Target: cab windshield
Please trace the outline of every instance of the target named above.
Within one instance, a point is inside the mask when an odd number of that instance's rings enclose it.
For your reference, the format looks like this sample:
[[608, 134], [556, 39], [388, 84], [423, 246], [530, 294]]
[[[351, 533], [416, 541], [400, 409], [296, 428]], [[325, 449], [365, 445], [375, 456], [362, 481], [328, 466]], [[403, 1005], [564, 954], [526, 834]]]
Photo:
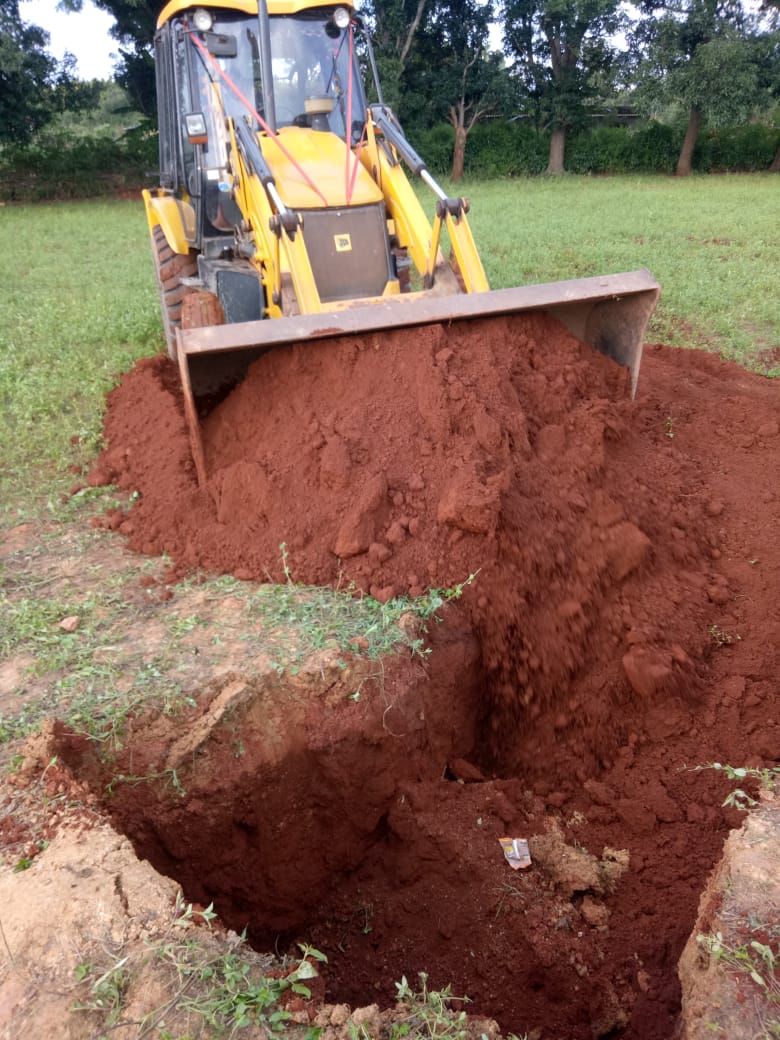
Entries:
[[[340, 30], [320, 12], [270, 17], [271, 77], [277, 128], [294, 125], [330, 131], [345, 139], [348, 113], [352, 121], [351, 144], [359, 138], [365, 118], [364, 95], [350, 29]], [[215, 20], [210, 33], [192, 33], [200, 45], [194, 44], [194, 69], [202, 111], [213, 110], [214, 84], [219, 87], [224, 108], [235, 121], [246, 116], [256, 125], [253, 111], [266, 118], [263, 108], [263, 71], [261, 67], [257, 18], [225, 13]]]

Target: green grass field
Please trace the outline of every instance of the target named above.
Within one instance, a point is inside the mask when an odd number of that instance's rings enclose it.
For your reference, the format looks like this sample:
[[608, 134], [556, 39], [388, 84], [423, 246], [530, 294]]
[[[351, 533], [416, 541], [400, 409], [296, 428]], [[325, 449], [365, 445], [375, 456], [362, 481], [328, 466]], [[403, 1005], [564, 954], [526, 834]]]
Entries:
[[[535, 179], [474, 183], [457, 188], [472, 200], [471, 223], [493, 288], [648, 267], [663, 285], [662, 298], [648, 338], [684, 346], [708, 347], [749, 366], [777, 374], [780, 342], [780, 298], [775, 290], [780, 232], [777, 220], [777, 178], [769, 174], [693, 178], [682, 181], [657, 177]], [[74, 480], [65, 473], [69, 465], [90, 460], [98, 444], [104, 394], [137, 357], [164, 349], [143, 208], [140, 198], [136, 201], [105, 201], [1, 208], [0, 215], [2, 297], [0, 303], [0, 494], [4, 524], [48, 510], [61, 512], [60, 494]]]

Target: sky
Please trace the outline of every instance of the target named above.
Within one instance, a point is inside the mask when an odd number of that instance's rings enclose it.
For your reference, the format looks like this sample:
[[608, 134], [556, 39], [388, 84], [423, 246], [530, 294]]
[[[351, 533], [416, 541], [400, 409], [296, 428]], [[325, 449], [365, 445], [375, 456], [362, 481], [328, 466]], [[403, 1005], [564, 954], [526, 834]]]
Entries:
[[113, 65], [112, 54], [117, 53], [118, 43], [108, 34], [114, 19], [107, 13], [99, 10], [88, 0], [84, 0], [83, 9], [80, 13], [64, 13], [57, 10], [57, 0], [21, 0], [19, 7], [23, 21], [37, 25], [49, 33], [50, 37], [48, 52], [60, 60], [67, 50], [77, 58], [77, 76], [84, 80], [113, 78]]

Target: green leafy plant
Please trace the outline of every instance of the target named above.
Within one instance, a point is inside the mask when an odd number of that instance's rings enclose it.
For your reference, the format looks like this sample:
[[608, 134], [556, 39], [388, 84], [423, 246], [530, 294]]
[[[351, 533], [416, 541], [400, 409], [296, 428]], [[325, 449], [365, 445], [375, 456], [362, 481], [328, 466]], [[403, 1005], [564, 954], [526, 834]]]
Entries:
[[[125, 956], [115, 962], [90, 982], [89, 993], [86, 999], [73, 1005], [73, 1011], [95, 1011], [102, 1012], [104, 1016], [104, 1026], [109, 1029], [117, 1023], [121, 1015], [124, 996], [130, 977], [125, 967], [129, 957]], [[89, 962], [82, 962], [75, 968], [76, 981], [84, 981], [98, 971]]]
[[[696, 770], [709, 769], [722, 773], [730, 780], [740, 781], [751, 778], [768, 791], [775, 792], [780, 781], [780, 767], [769, 767], [760, 769], [747, 767], [737, 767], [716, 762], [697, 767]], [[726, 806], [731, 806], [743, 811], [747, 811], [759, 805], [759, 800], [741, 788], [737, 788], [729, 794], [722, 804]]]
[[[246, 946], [245, 937], [229, 933], [226, 941], [217, 939], [210, 930], [216, 915], [212, 905], [198, 911], [179, 894], [167, 940], [147, 943], [146, 953], [113, 954], [108, 964], [101, 963], [101, 950], [94, 956], [85, 956], [75, 969], [76, 983], [88, 985], [86, 993], [72, 1005], [72, 1011], [90, 1011], [102, 1014], [101, 1026], [93, 1035], [100, 1038], [114, 1029], [131, 1028], [139, 1040], [155, 1037], [182, 1040], [192, 1036], [232, 1037], [243, 1030], [255, 1026], [268, 1033], [280, 1033], [292, 1016], [284, 1004], [289, 995], [311, 1000], [311, 990], [307, 983], [318, 975], [318, 965], [327, 961], [326, 955], [310, 946], [301, 944], [299, 957], [274, 961], [272, 957], [256, 954]], [[129, 988], [148, 966], [167, 980], [174, 993], [165, 1004], [150, 1011], [140, 1022], [121, 1018]], [[187, 1024], [186, 1033], [171, 1032], [173, 1022]], [[319, 1029], [308, 1030], [302, 1040], [317, 1040]], [[192, 928], [199, 923], [206, 924], [206, 933]]]
[[198, 941], [188, 941], [182, 944], [166, 944], [155, 951], [157, 957], [175, 968], [181, 984], [177, 1007], [197, 1016], [220, 1035], [224, 1033], [232, 1037], [238, 1030], [252, 1026], [262, 1026], [271, 1032], [280, 1032], [292, 1014], [281, 1005], [285, 994], [291, 993], [308, 1000], [312, 996], [306, 981], [318, 976], [316, 964], [328, 961], [324, 954], [309, 946], [301, 945], [301, 956], [288, 970], [270, 975], [258, 973], [252, 962], [241, 955], [242, 936], [235, 948], [212, 955], [205, 954]]
[[347, 1023], [347, 1028], [349, 1040], [373, 1040], [370, 1032], [364, 1022], [358, 1025], [350, 1019]]
[[216, 919], [218, 915], [214, 909], [213, 902], [208, 905], [204, 910], [196, 910], [192, 903], [185, 903], [184, 898], [179, 890], [176, 900], [174, 926], [180, 927], [184, 927], [197, 918], [210, 927], [212, 921]]
[[420, 986], [416, 991], [404, 976], [395, 985], [398, 1004], [408, 1007], [408, 1015], [399, 1023], [394, 1024], [391, 1033], [391, 1040], [396, 1040], [411, 1033], [434, 1040], [463, 1040], [467, 1031], [467, 1016], [465, 1010], [455, 1011], [450, 1006], [455, 1003], [464, 1004], [470, 1002], [468, 997], [456, 997], [452, 995], [450, 985], [441, 990], [428, 989], [428, 974], [421, 971], [418, 975]]
[[777, 973], [780, 966], [780, 944], [775, 950], [769, 945], [756, 940], [736, 945], [725, 939], [721, 931], [697, 935], [697, 943], [718, 961], [731, 970], [746, 975], [769, 996], [775, 999], [780, 999], [780, 980]]

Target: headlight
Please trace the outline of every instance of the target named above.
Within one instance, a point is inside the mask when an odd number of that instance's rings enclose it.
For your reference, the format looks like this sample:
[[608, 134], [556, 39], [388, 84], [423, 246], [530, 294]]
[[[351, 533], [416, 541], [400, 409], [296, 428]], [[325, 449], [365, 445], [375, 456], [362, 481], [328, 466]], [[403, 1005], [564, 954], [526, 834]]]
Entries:
[[210, 11], [203, 8], [197, 8], [193, 13], [193, 24], [196, 30], [200, 32], [207, 32], [211, 30], [213, 23], [213, 16]]
[[337, 7], [333, 13], [333, 22], [338, 29], [343, 31], [349, 26], [351, 18], [349, 10], [342, 7]]

